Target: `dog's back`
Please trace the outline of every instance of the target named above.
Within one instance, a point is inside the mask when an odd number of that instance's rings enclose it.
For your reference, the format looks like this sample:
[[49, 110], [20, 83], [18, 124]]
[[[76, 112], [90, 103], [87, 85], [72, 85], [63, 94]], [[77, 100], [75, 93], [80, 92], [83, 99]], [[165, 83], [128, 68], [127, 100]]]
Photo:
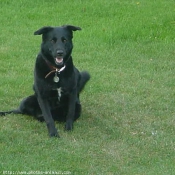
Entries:
[[82, 71], [81, 73], [80, 71], [81, 78], [79, 84], [79, 92], [81, 92], [86, 84], [89, 80], [90, 78], [90, 74], [86, 71]]

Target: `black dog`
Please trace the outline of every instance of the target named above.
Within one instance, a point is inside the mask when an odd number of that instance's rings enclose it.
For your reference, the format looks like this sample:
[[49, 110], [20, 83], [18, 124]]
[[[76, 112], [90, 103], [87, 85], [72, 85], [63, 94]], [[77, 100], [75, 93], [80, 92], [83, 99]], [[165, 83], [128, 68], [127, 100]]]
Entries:
[[36, 59], [35, 67], [34, 72], [34, 85], [33, 87], [35, 94], [23, 99], [18, 109], [10, 111], [4, 112], [0, 112], [1, 116], [11, 113], [20, 114], [25, 114], [33, 116], [41, 121], [45, 121], [47, 125], [48, 131], [50, 136], [60, 137], [55, 127], [54, 120], [57, 120], [62, 122], [66, 122], [65, 130], [73, 130], [73, 121], [80, 117], [81, 110], [81, 106], [79, 98], [79, 94], [84, 87], [86, 83], [90, 78], [89, 73], [85, 71], [80, 73], [74, 66], [71, 54], [73, 47], [72, 41], [73, 35], [73, 31], [80, 30], [82, 29], [79, 27], [68, 25], [59, 27], [44, 27], [34, 32], [34, 35], [42, 35], [42, 39], [41, 50]]

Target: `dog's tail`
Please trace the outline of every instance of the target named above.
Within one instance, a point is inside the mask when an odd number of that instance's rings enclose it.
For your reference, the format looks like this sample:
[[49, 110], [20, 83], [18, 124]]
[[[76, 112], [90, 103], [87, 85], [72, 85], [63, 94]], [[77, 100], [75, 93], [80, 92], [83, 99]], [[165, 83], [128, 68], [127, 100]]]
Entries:
[[13, 110], [4, 112], [0, 112], [0, 116], [4, 116], [8, 114], [22, 114], [22, 112], [18, 109]]
[[82, 71], [81, 73], [80, 71], [81, 77], [79, 84], [79, 92], [81, 92], [85, 86], [85, 85], [90, 79], [90, 74], [86, 71]]

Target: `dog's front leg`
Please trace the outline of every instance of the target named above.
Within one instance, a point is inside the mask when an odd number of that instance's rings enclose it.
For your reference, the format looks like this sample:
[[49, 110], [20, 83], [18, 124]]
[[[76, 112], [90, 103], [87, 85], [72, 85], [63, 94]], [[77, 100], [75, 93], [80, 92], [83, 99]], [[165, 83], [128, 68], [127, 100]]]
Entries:
[[50, 137], [56, 136], [54, 137], [59, 137], [59, 135], [56, 128], [55, 129], [55, 124], [53, 119], [51, 113], [48, 101], [47, 99], [43, 99], [40, 97], [38, 97], [38, 102], [40, 106], [42, 113], [46, 123]]
[[66, 121], [65, 130], [69, 131], [73, 129], [73, 124], [75, 112], [75, 106], [77, 93], [77, 89], [74, 89], [69, 96], [68, 109], [68, 113], [66, 117]]

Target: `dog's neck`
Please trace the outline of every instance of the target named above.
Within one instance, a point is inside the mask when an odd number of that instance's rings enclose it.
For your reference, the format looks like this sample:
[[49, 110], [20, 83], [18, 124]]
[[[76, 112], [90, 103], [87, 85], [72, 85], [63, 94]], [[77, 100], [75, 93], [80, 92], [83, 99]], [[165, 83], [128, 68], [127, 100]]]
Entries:
[[66, 69], [66, 70], [70, 70], [67, 72], [72, 72], [73, 70], [73, 64], [71, 55], [69, 55], [68, 59], [66, 61], [63, 66], [58, 68], [59, 67], [54, 66], [51, 62], [48, 61], [43, 53], [39, 53], [41, 54], [41, 56], [48, 67], [51, 71], [46, 74], [45, 78], [46, 78], [52, 74], [53, 73], [55, 73], [55, 75], [59, 74]]
[[45, 77], [46, 79], [50, 74], [55, 73], [56, 73], [60, 74], [66, 67], [66, 65], [62, 66], [64, 67], [58, 68], [52, 65], [49, 61], [45, 60], [46, 63], [51, 70]]

